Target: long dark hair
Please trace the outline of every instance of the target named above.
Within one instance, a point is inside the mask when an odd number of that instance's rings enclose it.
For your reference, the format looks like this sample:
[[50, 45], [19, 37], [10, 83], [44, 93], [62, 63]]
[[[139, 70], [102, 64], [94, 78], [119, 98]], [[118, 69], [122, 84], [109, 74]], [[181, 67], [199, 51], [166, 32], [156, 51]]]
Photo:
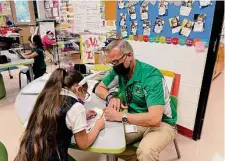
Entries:
[[[57, 68], [51, 75], [44, 88], [39, 95], [35, 104], [33, 110], [29, 119], [28, 124], [22, 138], [19, 151], [14, 161], [31, 161], [31, 157], [33, 161], [45, 161], [52, 152], [57, 149], [56, 134], [57, 136], [57, 122], [59, 111], [61, 107], [65, 101], [65, 96], [60, 94], [62, 88], [66, 88], [70, 89], [74, 84], [78, 84], [84, 77], [77, 71], [75, 71], [68, 73], [63, 69]], [[82, 87], [87, 88], [87, 83]], [[49, 143], [49, 137], [51, 141]]]
[[31, 36], [27, 39], [38, 48], [39, 48], [43, 49], [43, 44], [40, 36], [38, 35], [34, 35], [33, 37]]

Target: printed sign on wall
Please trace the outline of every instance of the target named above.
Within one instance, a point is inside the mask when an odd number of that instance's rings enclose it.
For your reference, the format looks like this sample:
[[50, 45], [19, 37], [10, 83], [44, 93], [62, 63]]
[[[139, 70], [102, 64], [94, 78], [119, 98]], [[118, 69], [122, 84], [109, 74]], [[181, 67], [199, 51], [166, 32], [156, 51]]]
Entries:
[[94, 52], [95, 54], [94, 50], [95, 52], [99, 46], [99, 41], [100, 43], [99, 36], [97, 35], [82, 35], [81, 38], [81, 50], [83, 63], [95, 63], [95, 57]]

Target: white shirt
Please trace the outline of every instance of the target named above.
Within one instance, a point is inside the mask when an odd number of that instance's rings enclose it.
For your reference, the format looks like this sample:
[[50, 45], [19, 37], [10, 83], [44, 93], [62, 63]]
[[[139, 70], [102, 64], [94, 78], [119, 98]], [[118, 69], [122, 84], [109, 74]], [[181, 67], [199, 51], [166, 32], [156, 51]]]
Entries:
[[[66, 116], [66, 125], [68, 129], [70, 129], [73, 133], [74, 134], [79, 132], [85, 130], [87, 126], [86, 111], [84, 107], [81, 103], [78, 102], [74, 104], [67, 113]], [[76, 95], [72, 92], [68, 90], [63, 88], [61, 91], [61, 95], [64, 95], [72, 97], [76, 99], [78, 99]]]

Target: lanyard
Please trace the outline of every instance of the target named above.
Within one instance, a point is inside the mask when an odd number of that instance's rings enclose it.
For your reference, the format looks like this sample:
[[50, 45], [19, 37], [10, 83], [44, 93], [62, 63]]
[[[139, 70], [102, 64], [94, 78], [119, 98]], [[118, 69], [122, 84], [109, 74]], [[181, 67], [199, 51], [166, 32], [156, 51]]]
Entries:
[[131, 85], [127, 87], [126, 86], [128, 82], [128, 78], [124, 78], [124, 84], [125, 92], [125, 96], [127, 101], [127, 105], [129, 106], [131, 102], [132, 96], [132, 85]]

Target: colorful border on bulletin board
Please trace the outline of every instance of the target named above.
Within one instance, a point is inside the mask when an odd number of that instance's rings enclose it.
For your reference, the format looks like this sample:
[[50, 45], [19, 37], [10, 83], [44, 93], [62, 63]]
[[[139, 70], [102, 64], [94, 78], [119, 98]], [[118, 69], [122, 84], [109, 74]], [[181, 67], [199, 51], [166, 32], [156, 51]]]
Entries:
[[[165, 44], [184, 45], [191, 46], [200, 41], [205, 42], [205, 47], [208, 47], [213, 19], [215, 6], [215, 1], [209, 1], [205, 2], [196, 0], [192, 1], [191, 0], [186, 3], [183, 1], [166, 1], [162, 0], [158, 1], [149, 1], [149, 3], [146, 1], [135, 1], [131, 2], [119, 0], [117, 4], [117, 19], [116, 23], [117, 29], [117, 38], [129, 39], [130, 40], [159, 43]], [[164, 8], [164, 13], [161, 9], [162, 5]], [[196, 20], [202, 20], [202, 23], [198, 21]], [[177, 23], [172, 23], [176, 20]], [[149, 27], [150, 31], [146, 29]], [[159, 26], [163, 24], [163, 27]], [[144, 4], [145, 8], [142, 7]], [[124, 2], [124, 4], [120, 4]]]

